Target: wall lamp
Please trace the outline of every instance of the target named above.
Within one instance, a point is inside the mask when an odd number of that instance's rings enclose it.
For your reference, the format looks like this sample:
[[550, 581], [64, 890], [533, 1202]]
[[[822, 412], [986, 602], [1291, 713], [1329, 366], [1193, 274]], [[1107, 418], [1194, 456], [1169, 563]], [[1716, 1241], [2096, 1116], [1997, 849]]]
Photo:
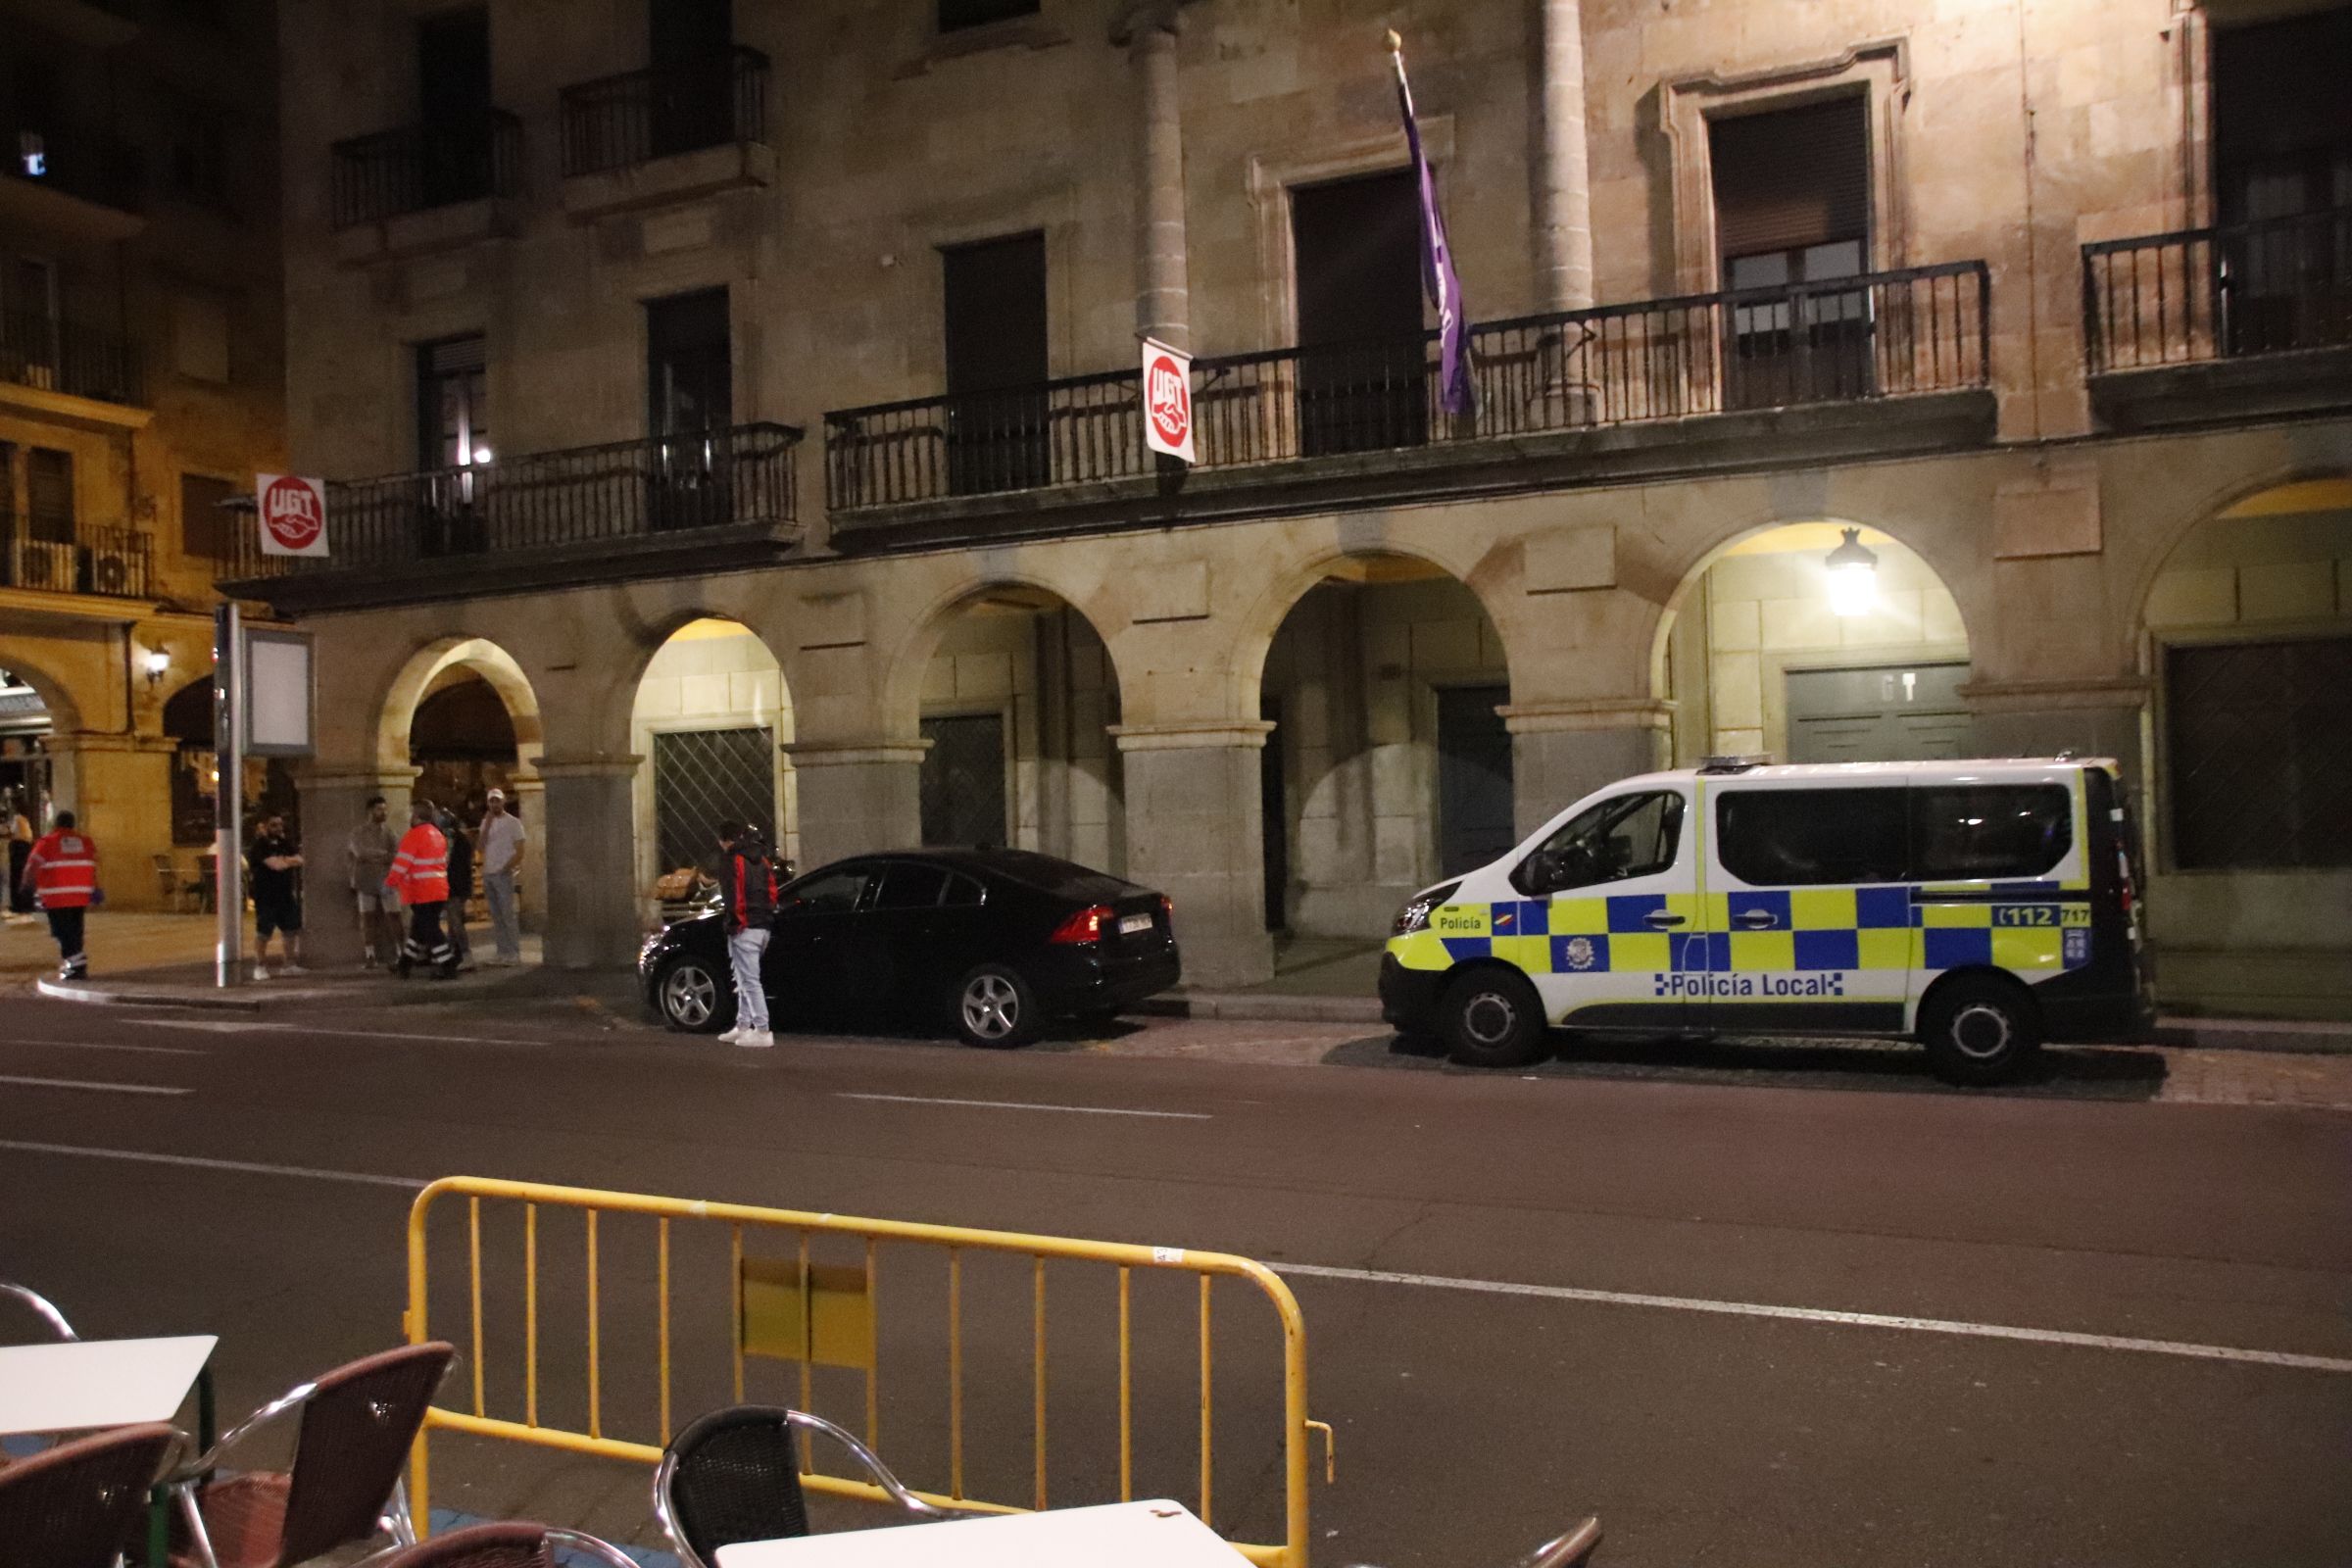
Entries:
[[1866, 613], [1875, 606], [1878, 555], [1859, 542], [1859, 528], [1849, 526], [1842, 529], [1842, 540], [1826, 557], [1832, 609], [1838, 616], [1852, 616]]

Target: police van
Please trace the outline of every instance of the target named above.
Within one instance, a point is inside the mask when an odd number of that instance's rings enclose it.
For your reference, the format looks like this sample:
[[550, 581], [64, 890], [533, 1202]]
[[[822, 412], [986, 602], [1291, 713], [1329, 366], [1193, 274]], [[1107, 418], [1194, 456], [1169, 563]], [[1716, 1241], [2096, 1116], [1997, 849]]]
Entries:
[[1773, 765], [1736, 759], [1628, 779], [1575, 804], [1499, 860], [1418, 894], [1396, 917], [1380, 973], [1385, 1016], [1402, 1032], [1442, 1037], [1459, 1062], [1519, 1066], [1543, 1054], [1549, 1026], [1667, 1035], [1856, 1035], [1918, 1039], [1947, 1081], [1988, 1085], [2014, 1075], [2043, 1041], [2133, 1038], [2152, 1021], [2152, 995], [2135, 897], [2142, 886], [2136, 842], [2114, 762], [2054, 760]]

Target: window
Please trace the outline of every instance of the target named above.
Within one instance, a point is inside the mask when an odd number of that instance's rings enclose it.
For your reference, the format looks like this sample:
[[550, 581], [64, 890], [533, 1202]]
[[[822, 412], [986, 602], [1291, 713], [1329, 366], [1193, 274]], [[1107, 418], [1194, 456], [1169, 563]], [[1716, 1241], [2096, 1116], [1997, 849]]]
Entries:
[[238, 493], [240, 486], [227, 479], [183, 472], [180, 482], [181, 553], [186, 557], [220, 562], [228, 561], [238, 519], [222, 509], [222, 504]]
[[1299, 441], [1305, 456], [1415, 446], [1427, 439], [1428, 402], [1419, 197], [1411, 172], [1398, 171], [1294, 188], [1291, 198], [1297, 307]]
[[936, 907], [951, 875], [945, 868], [934, 864], [899, 861], [890, 863], [884, 868], [873, 906], [877, 909], [907, 909]]
[[2054, 785], [1923, 787], [1910, 790], [1912, 818], [1910, 876], [1919, 881], [2027, 879], [2044, 876], [2064, 858], [2073, 844], [2073, 796], [2066, 786]]
[[1675, 864], [1685, 805], [1681, 794], [1666, 792], [1627, 796], [1605, 801], [1578, 814], [1549, 837], [1513, 874], [1514, 886], [1529, 894], [1551, 893], [1661, 873]]
[[942, 252], [948, 392], [953, 400], [948, 428], [949, 487], [957, 495], [1036, 487], [1051, 479], [1050, 410], [1041, 386], [1049, 376], [1046, 237], [1038, 231], [947, 248]]
[[227, 300], [219, 294], [184, 292], [173, 296], [171, 309], [172, 345], [174, 369], [183, 377], [224, 384], [230, 379], [230, 315]]
[[1039, 0], [938, 0], [937, 18], [939, 31], [946, 32], [1035, 15], [1040, 11]]
[[872, 874], [866, 868], [851, 868], [820, 873], [794, 887], [786, 896], [778, 912], [786, 916], [853, 912]]
[[1735, 406], [1759, 407], [1866, 392], [1869, 388], [1868, 297], [1865, 291], [1799, 292], [1796, 286], [1854, 276], [1868, 270], [1870, 187], [1865, 97], [1850, 95], [1799, 107], [1710, 122], [1709, 140], [1721, 285], [1728, 290], [1787, 290], [1778, 296], [1733, 306], [1726, 388]]
[[727, 290], [723, 287], [647, 301], [648, 433], [659, 436], [723, 429], [732, 423], [731, 340]]
[[2170, 798], [2171, 860], [2182, 870], [2246, 870], [2352, 866], [2352, 636], [2265, 643], [2172, 648], [2165, 657], [2166, 779]]
[[36, 447], [28, 450], [26, 469], [26, 521], [29, 538], [60, 543], [72, 543], [75, 533], [74, 472], [72, 453]]
[[1766, 888], [1814, 885], [1893, 883], [1905, 880], [1907, 861], [1907, 790], [1888, 788], [1807, 790], [1727, 790], [1717, 796], [1718, 856], [1724, 867], [1745, 884]]
[[227, 116], [215, 107], [179, 97], [172, 102], [169, 152], [165, 170], [172, 194], [218, 211], [230, 208], [230, 133]]
[[418, 467], [424, 470], [455, 468], [491, 461], [493, 455], [487, 393], [486, 339], [479, 333], [421, 344], [416, 351]]
[[671, 868], [703, 863], [715, 856], [719, 825], [731, 821], [750, 824], [763, 840], [774, 843], [776, 754], [773, 731], [763, 725], [659, 732], [653, 736], [653, 796], [661, 865]]
[[957, 874], [951, 874], [942, 901], [945, 907], [978, 907], [986, 903], [985, 888], [976, 880]]

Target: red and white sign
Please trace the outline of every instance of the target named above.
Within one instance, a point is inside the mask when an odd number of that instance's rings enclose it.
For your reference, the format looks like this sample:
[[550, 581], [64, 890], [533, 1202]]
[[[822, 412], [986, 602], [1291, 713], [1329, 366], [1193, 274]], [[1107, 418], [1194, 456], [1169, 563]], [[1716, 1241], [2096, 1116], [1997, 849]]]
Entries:
[[256, 497], [263, 554], [276, 556], [323, 557], [329, 555], [323, 483], [320, 479], [261, 472], [256, 479]]
[[1148, 447], [1190, 464], [1196, 462], [1191, 385], [1191, 355], [1146, 337], [1142, 346], [1142, 368], [1146, 417], [1145, 430]]

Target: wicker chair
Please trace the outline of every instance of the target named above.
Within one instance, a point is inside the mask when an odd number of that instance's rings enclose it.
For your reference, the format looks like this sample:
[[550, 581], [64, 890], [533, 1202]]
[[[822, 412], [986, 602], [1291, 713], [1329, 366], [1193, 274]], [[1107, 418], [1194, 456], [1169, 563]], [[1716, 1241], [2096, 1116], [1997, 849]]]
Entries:
[[662, 1455], [654, 1482], [654, 1510], [688, 1568], [710, 1568], [716, 1549], [739, 1543], [801, 1537], [809, 1533], [794, 1428], [824, 1434], [846, 1446], [879, 1487], [906, 1512], [928, 1521], [955, 1517], [911, 1494], [865, 1445], [835, 1424], [805, 1412], [779, 1407], [746, 1405], [707, 1413], [677, 1435]]
[[556, 1568], [555, 1552], [561, 1548], [613, 1568], [639, 1568], [635, 1561], [610, 1544], [592, 1536], [533, 1523], [514, 1522], [486, 1524], [459, 1530], [408, 1547], [381, 1561], [380, 1568]]
[[0, 1296], [15, 1299], [44, 1321], [58, 1341], [71, 1343], [77, 1342], [78, 1337], [61, 1311], [44, 1297], [26, 1287], [0, 1280]]
[[100, 1435], [63, 1444], [0, 1470], [0, 1563], [37, 1568], [111, 1568], [119, 1555], [131, 1549], [146, 1518], [149, 1489], [172, 1451], [182, 1443], [181, 1435], [169, 1425], [149, 1424], [113, 1429]]
[[[283, 1395], [228, 1433], [212, 1450], [174, 1473], [170, 1482], [178, 1507], [172, 1553], [173, 1568], [291, 1568], [335, 1548], [388, 1533], [399, 1547], [416, 1543], [401, 1473], [432, 1396], [456, 1352], [448, 1343], [434, 1342], [382, 1352], [337, 1368]], [[298, 1410], [300, 1422], [293, 1463], [287, 1472], [253, 1472], [213, 1479], [222, 1457], [261, 1427]]]

